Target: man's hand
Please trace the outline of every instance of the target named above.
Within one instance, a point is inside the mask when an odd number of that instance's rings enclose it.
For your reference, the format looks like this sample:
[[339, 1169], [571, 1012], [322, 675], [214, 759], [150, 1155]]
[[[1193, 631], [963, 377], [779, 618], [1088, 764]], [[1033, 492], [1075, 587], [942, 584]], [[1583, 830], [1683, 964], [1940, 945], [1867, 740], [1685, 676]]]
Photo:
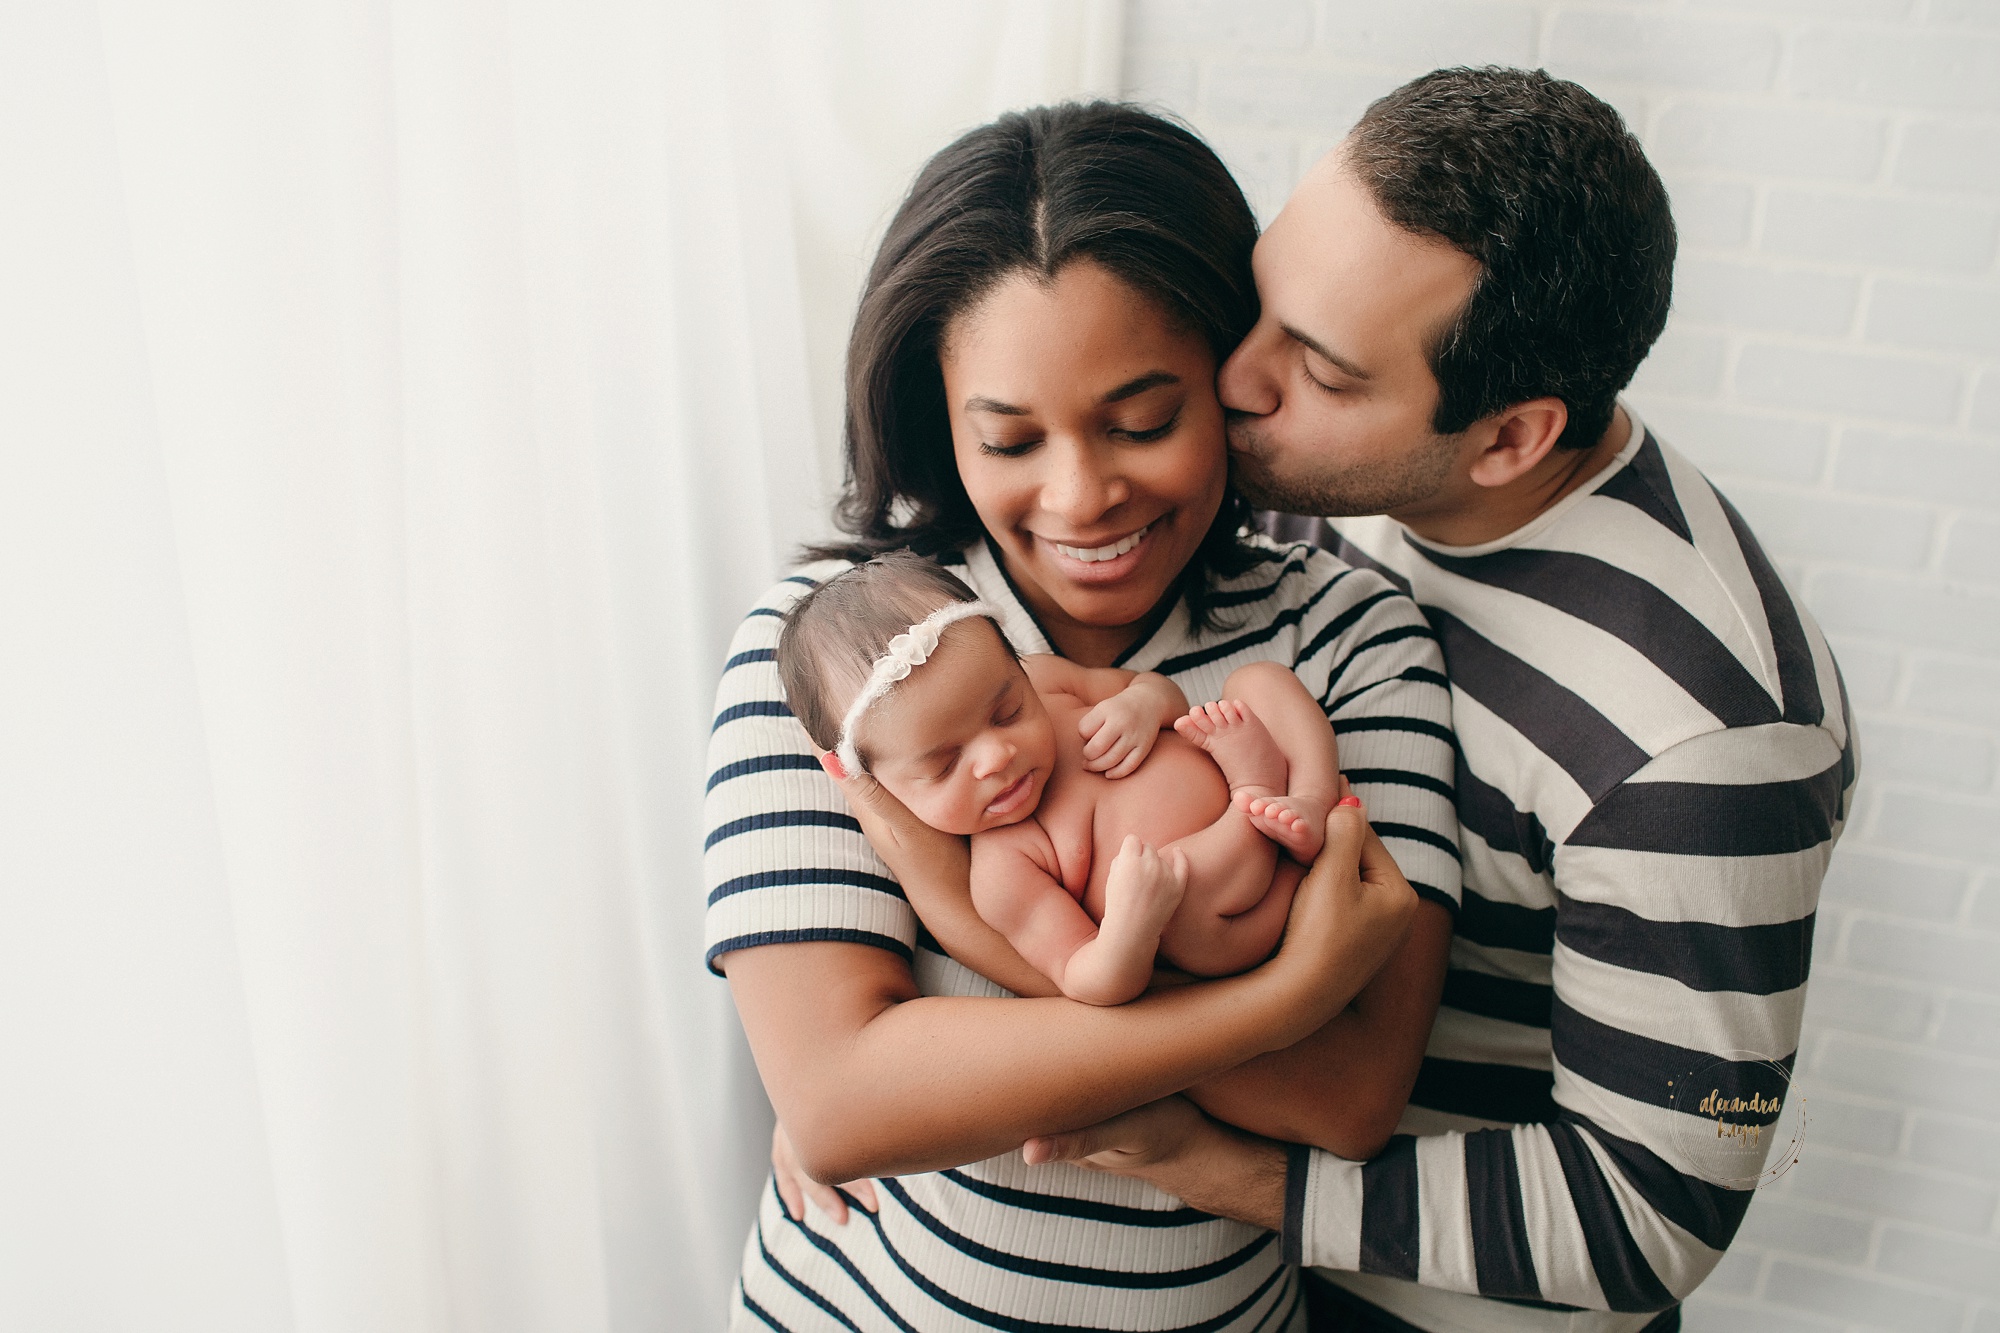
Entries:
[[804, 1173], [783, 1127], [781, 1123], [774, 1128], [771, 1157], [776, 1188], [789, 1215], [796, 1221], [803, 1221], [805, 1214], [805, 1202], [809, 1200], [837, 1225], [845, 1225], [849, 1216], [847, 1199], [843, 1192], [871, 1214], [879, 1211], [879, 1202], [872, 1181], [866, 1179], [850, 1182], [838, 1188], [820, 1184]]
[[1283, 1145], [1241, 1133], [1210, 1119], [1183, 1096], [1165, 1098], [1083, 1130], [1032, 1138], [1022, 1148], [1029, 1165], [1066, 1160], [1089, 1169], [1139, 1178], [1203, 1211], [1276, 1230], [1283, 1224], [1287, 1161]]

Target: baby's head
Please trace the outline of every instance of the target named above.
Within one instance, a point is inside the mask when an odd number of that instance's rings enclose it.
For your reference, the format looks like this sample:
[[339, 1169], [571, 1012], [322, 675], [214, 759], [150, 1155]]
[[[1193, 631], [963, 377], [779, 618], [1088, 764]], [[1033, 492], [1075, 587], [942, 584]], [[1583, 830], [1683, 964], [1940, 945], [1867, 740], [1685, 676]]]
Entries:
[[776, 660], [792, 711], [817, 747], [845, 766], [870, 773], [928, 826], [965, 835], [1018, 822], [1035, 811], [1056, 758], [1052, 720], [999, 627], [959, 580], [929, 560], [903, 551], [879, 557], [830, 579], [798, 602], [784, 620]]

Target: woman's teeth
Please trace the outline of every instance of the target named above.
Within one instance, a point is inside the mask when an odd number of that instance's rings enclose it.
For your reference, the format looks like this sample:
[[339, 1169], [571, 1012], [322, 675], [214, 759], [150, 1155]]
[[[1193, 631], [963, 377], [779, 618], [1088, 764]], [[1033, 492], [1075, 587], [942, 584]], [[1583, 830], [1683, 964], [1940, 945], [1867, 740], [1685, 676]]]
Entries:
[[1136, 547], [1150, 529], [1150, 524], [1115, 543], [1095, 548], [1083, 548], [1053, 543], [1054, 548], [1061, 554], [1081, 562], [1090, 563], [1108, 561], [1123, 555]]

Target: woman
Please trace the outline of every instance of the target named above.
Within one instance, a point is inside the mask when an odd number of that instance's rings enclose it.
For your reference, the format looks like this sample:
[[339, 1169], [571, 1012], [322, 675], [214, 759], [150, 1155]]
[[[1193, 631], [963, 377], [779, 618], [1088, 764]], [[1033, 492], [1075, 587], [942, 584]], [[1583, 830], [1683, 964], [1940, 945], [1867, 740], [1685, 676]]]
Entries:
[[[970, 910], [963, 843], [926, 831], [863, 777], [835, 787], [784, 706], [770, 653], [782, 608], [836, 564], [820, 564], [779, 586], [744, 621], [721, 687], [711, 756], [709, 960], [728, 977], [767, 1088], [807, 1173], [820, 1181], [883, 1176], [880, 1212], [841, 1227], [819, 1212], [794, 1219], [771, 1190], [747, 1249], [736, 1326], [806, 1328], [1070, 1327], [1276, 1329], [1296, 1324], [1296, 1282], [1271, 1234], [1194, 1212], [1141, 1183], [1058, 1165], [1029, 1168], [1016, 1150], [1030, 1136], [1084, 1126], [1183, 1089], [1214, 1115], [1258, 1132], [1366, 1156], [1386, 1138], [1413, 1081], [1443, 972], [1441, 937], [1403, 944], [1415, 907], [1397, 865], [1352, 810], [1337, 811], [1277, 956], [1243, 976], [1162, 989], [1115, 1009], [1045, 997], [1051, 988]], [[1221, 162], [1188, 132], [1135, 109], [1104, 104], [1037, 109], [974, 131], [931, 160], [891, 224], [868, 280], [849, 350], [848, 487], [839, 516], [853, 540], [830, 554], [846, 560], [907, 546], [950, 566], [993, 606], [1017, 649], [1165, 673], [1195, 702], [1215, 699], [1229, 670], [1252, 660], [1280, 660], [1329, 708], [1351, 778], [1420, 894], [1449, 902], [1458, 893], [1447, 702], [1438, 652], [1417, 609], [1378, 578], [1317, 552], [1240, 537], [1243, 503], [1230, 491], [1215, 368], [1254, 321], [1253, 219]]]

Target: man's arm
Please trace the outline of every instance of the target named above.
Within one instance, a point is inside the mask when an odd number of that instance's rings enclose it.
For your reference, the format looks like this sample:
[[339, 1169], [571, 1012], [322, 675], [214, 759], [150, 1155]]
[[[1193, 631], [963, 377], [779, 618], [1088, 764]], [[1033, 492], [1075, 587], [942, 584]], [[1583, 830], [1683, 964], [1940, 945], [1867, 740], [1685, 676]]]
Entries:
[[[1703, 1111], [1699, 1095], [1783, 1101], [1789, 1090], [1781, 1072], [1795, 1057], [1812, 921], [1821, 877], [1853, 784], [1853, 761], [1829, 738], [1791, 734], [1716, 733], [1687, 742], [1653, 762], [1676, 781], [1642, 772], [1606, 796], [1558, 849], [1555, 998], [1551, 1032], [1559, 1112], [1552, 1122], [1392, 1140], [1367, 1164], [1308, 1149], [1288, 1155], [1283, 1230], [1288, 1257], [1316, 1266], [1393, 1276], [1467, 1293], [1633, 1312], [1664, 1309], [1685, 1298], [1714, 1268], [1743, 1218], [1772, 1136], [1744, 1132], [1776, 1121], [1775, 1111], [1718, 1116]], [[1269, 1223], [1271, 1189], [1232, 1190], [1227, 1180], [1273, 1152], [1140, 1113], [1059, 1141], [1041, 1158], [1095, 1154], [1093, 1166], [1141, 1176], [1229, 1216]], [[1727, 773], [1752, 745], [1765, 774], [1791, 769], [1796, 777], [1752, 784], [1679, 781], [1699, 772]], [[1425, 1253], [1419, 1238], [1447, 1227], [1460, 1243]]]

